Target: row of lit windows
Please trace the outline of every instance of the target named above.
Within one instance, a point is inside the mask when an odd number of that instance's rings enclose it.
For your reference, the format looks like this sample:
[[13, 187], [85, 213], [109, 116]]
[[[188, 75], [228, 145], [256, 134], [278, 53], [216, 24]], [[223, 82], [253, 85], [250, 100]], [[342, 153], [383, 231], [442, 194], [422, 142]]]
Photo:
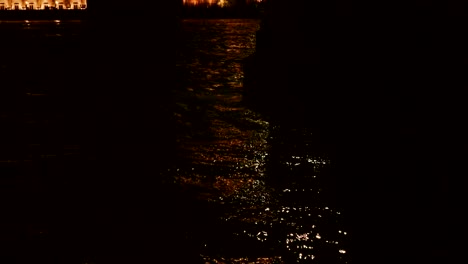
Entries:
[[16, 3], [12, 5], [8, 5], [4, 3], [0, 3], [0, 10], [40, 10], [57, 9], [61, 10], [70, 9], [76, 9], [74, 10], [82, 9], [86, 9], [86, 4], [82, 4], [78, 2], [74, 2], [70, 4], [66, 4], [62, 2], [56, 2], [50, 5], [47, 3], [42, 4], [42, 6], [38, 6], [31, 3], [26, 2], [26, 4]]

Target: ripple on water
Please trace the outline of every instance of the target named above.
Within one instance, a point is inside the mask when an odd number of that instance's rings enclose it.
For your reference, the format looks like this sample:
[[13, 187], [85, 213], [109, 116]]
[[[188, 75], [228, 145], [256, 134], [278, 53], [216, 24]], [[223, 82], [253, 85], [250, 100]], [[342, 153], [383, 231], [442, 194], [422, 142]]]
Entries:
[[329, 187], [324, 179], [334, 162], [323, 150], [317, 148], [316, 135], [309, 129], [293, 129], [274, 125], [260, 114], [248, 109], [242, 104], [241, 83], [243, 76], [241, 60], [255, 51], [255, 32], [258, 28], [258, 20], [214, 20], [210, 21], [188, 20], [184, 23], [187, 41], [184, 60], [190, 74], [188, 84], [192, 89], [189, 93], [213, 96], [204, 113], [208, 121], [206, 130], [212, 137], [203, 141], [190, 137], [181, 138], [179, 146], [185, 160], [167, 172], [177, 185], [184, 186], [185, 191], [192, 190], [198, 200], [217, 205], [217, 209], [210, 211], [209, 228], [204, 229], [206, 217], [196, 213], [187, 218], [199, 225], [190, 230], [193, 244], [199, 249], [203, 260], [208, 263], [283, 263], [319, 261], [326, 263], [349, 263], [348, 240], [342, 225], [341, 213], [328, 199]]

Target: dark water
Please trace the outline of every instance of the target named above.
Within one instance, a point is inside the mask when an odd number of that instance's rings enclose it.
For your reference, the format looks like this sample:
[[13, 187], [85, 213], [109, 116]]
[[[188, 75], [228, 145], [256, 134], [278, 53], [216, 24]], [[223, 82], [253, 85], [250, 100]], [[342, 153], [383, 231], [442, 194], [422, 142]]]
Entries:
[[[146, 162], [162, 151], [166, 158], [170, 156], [162, 145], [173, 141], [169, 132], [158, 127], [169, 127], [163, 118], [168, 117], [158, 107], [168, 101], [162, 88], [154, 98], [148, 85], [155, 77], [144, 74], [151, 69], [140, 63], [142, 52], [148, 60], [153, 53], [142, 44], [138, 30], [145, 27], [130, 19], [120, 23], [104, 19], [80, 21], [60, 20], [0, 21], [0, 29], [1, 41], [0, 76], [0, 188], [2, 215], [0, 222], [0, 263], [106, 263], [139, 262], [128, 241], [143, 241], [137, 229], [143, 229], [141, 214], [149, 213], [143, 207], [140, 195], [150, 195], [139, 188], [147, 187], [157, 173], [158, 164]], [[147, 120], [157, 120], [159, 125], [154, 132], [154, 123]], [[145, 178], [141, 175], [153, 175]]]
[[333, 149], [325, 147], [312, 130], [281, 126], [245, 106], [242, 100], [243, 78], [242, 60], [255, 51], [255, 34], [259, 27], [259, 20], [220, 19], [216, 20], [184, 20], [176, 54], [176, 64], [178, 109], [175, 113], [180, 125], [178, 137], [181, 162], [177, 162], [162, 175], [168, 187], [173, 189], [179, 206], [174, 209], [177, 223], [175, 230], [182, 238], [178, 241], [190, 249], [197, 263], [351, 263], [350, 244], [352, 233], [347, 229], [343, 214], [335, 199]]
[[[147, 232], [139, 230], [141, 216], [159, 210], [153, 205], [139, 209], [135, 200], [137, 190], [152, 187], [143, 176], [163, 179], [162, 201], [168, 209], [156, 222], [176, 240], [172, 248], [179, 250], [177, 258], [186, 263], [292, 263], [296, 262], [337, 263], [356, 262], [355, 238], [359, 236], [360, 254], [385, 257], [401, 250], [414, 252], [415, 256], [444, 256], [449, 239], [446, 227], [461, 210], [447, 205], [453, 185], [449, 186], [444, 175], [458, 175], [455, 168], [464, 162], [464, 156], [444, 154], [455, 147], [443, 148], [436, 145], [467, 146], [446, 136], [432, 142], [433, 135], [419, 131], [402, 137], [387, 132], [384, 140], [373, 130], [347, 137], [351, 143], [345, 145], [347, 157], [336, 155], [334, 147], [311, 128], [285, 127], [245, 106], [242, 99], [243, 79], [242, 60], [254, 52], [255, 34], [259, 24], [257, 20], [185, 20], [176, 43], [176, 86], [172, 93], [170, 118], [154, 105], [171, 104], [159, 102], [163, 88], [154, 97], [146, 92], [145, 78], [139, 73], [149, 69], [137, 66], [135, 50], [129, 49], [120, 56], [105, 47], [115, 43], [123, 50], [127, 44], [121, 30], [104, 31], [111, 40], [97, 46], [82, 36], [86, 27], [79, 22], [33, 21], [0, 24], [1, 33], [10, 40], [0, 43], [4, 55], [0, 60], [0, 96], [1, 148], [0, 171], [4, 217], [0, 221], [1, 263], [116, 263], [136, 237], [147, 237]], [[364, 236], [348, 223], [348, 218], [363, 220], [360, 225], [372, 226], [372, 235]], [[377, 140], [361, 150], [359, 142], [370, 135]], [[359, 204], [356, 211], [341, 206], [344, 200]], [[177, 147], [175, 160], [165, 144]], [[124, 82], [133, 89], [116, 90]], [[343, 183], [362, 182], [362, 188], [357, 183], [343, 189]], [[174, 121], [175, 129], [165, 129], [171, 126], [164, 118]], [[460, 195], [464, 190], [461, 185], [453, 195]], [[431, 181], [426, 180], [434, 174], [442, 175]], [[164, 167], [160, 175], [153, 167]], [[138, 86], [130, 79], [142, 79]], [[348, 199], [339, 190], [347, 189]], [[154, 130], [150, 119], [159, 124]], [[348, 127], [347, 131], [355, 131], [357, 127]], [[131, 63], [120, 63], [123, 57]], [[362, 191], [364, 198], [355, 199]], [[359, 177], [361, 172], [371, 177]], [[124, 75], [128, 78], [111, 78]]]
[[[80, 174], [79, 167], [85, 167], [91, 153], [83, 149], [86, 139], [80, 136], [82, 130], [76, 114], [79, 104], [77, 88], [82, 89], [86, 70], [83, 64], [84, 34], [85, 25], [84, 21], [42, 20], [0, 20], [0, 34], [3, 41], [0, 45], [2, 53], [0, 61], [0, 120], [1, 132], [0, 151], [1, 205], [4, 209], [0, 223], [0, 263], [56, 263], [62, 261], [74, 263], [80, 263], [89, 257], [89, 251], [69, 254], [71, 247], [59, 249], [61, 244], [70, 244], [72, 240], [78, 241], [78, 225], [71, 224], [78, 220], [82, 206], [76, 206], [80, 203], [76, 191], [84, 186], [75, 176]], [[73, 238], [67, 241], [66, 237]]]

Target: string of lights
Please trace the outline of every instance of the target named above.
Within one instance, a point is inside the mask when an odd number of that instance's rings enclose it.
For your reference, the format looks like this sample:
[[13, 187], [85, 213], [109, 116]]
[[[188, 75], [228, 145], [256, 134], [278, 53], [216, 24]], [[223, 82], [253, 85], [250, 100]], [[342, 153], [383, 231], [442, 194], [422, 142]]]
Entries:
[[47, 10], [52, 9], [67, 10], [72, 10], [87, 9], [87, 0], [60, 0], [56, 1], [52, 0], [27, 0], [29, 1], [21, 0], [0, 0], [0, 10]]

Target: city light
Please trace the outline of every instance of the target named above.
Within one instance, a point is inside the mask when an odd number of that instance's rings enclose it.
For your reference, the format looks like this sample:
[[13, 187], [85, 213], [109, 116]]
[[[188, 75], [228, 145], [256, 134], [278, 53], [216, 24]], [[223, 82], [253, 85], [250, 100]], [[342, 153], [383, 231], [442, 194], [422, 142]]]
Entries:
[[87, 5], [87, 0], [66, 0], [59, 2], [60, 1], [51, 2], [50, 5], [48, 0], [31, 0], [27, 1], [15, 0], [0, 0], [0, 10], [40, 10], [53, 9], [76, 10], [81, 10], [86, 9]]
[[219, 0], [218, 3], [219, 6], [223, 7], [227, 5], [228, 4], [226, 0]]

